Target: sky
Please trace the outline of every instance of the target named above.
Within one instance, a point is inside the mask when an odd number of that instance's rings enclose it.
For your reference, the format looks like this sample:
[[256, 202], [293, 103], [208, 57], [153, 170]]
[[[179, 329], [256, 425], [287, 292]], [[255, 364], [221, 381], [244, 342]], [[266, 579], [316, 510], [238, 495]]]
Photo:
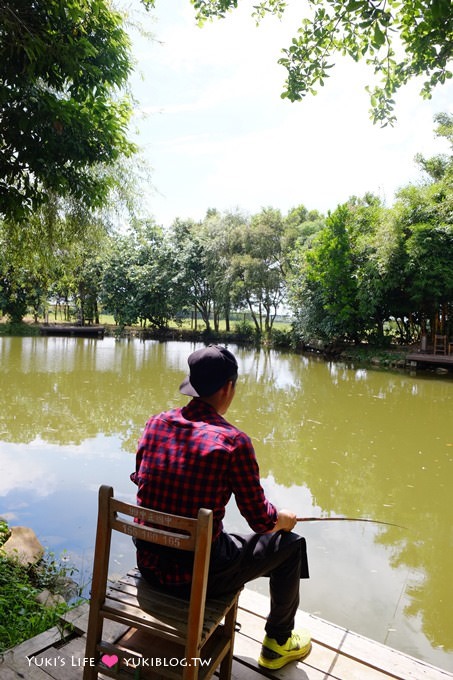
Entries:
[[196, 25], [193, 7], [188, 0], [156, 0], [156, 8], [150, 15], [141, 10], [139, 0], [130, 0], [131, 7], [144, 28], [152, 32], [152, 39], [133, 33], [133, 49], [137, 67], [130, 83], [137, 103], [133, 124], [134, 138], [151, 169], [151, 180], [142, 189], [143, 206], [159, 225], [169, 226], [176, 217], [202, 220], [209, 208], [253, 214], [266, 207], [281, 209], [283, 215], [299, 204], [326, 213], [353, 195], [362, 196], [367, 192], [375, 193], [388, 205], [392, 205], [397, 189], [409, 183], [422, 181], [422, 173], [414, 161], [416, 152], [428, 156], [448, 151], [448, 144], [434, 136], [434, 113], [452, 111], [453, 84], [439, 87], [430, 101], [419, 97], [421, 82], [408, 84], [396, 97], [397, 126], [382, 128], [373, 124], [369, 115], [370, 102], [364, 85], [372, 83], [372, 73], [362, 64], [339, 58], [331, 76], [315, 95], [294, 103], [281, 99], [286, 71], [277, 62], [300, 24], [300, 2], [292, 1], [282, 21], [269, 15], [257, 28], [250, 14], [251, 1], [244, 0], [225, 19], [207, 23], [201, 29]]

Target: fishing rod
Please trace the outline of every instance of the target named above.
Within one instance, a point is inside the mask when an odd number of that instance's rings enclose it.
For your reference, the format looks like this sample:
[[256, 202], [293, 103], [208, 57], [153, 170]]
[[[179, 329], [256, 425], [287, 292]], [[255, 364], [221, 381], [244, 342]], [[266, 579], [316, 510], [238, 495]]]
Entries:
[[297, 517], [296, 522], [326, 521], [346, 521], [367, 522], [376, 523], [391, 526], [393, 526], [404, 529], [408, 528], [400, 525], [388, 522], [367, 518], [343, 517]]

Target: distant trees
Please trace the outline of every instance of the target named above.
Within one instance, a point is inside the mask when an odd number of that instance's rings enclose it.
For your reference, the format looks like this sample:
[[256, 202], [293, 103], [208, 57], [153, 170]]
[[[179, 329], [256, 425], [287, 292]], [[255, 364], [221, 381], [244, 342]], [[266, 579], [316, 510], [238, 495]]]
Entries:
[[248, 309], [252, 317], [256, 332], [268, 334], [272, 329], [276, 314], [284, 299], [286, 290], [283, 266], [283, 246], [284, 222], [280, 211], [268, 207], [252, 217], [250, 221], [238, 235], [236, 250], [231, 263], [234, 276], [233, 295], [236, 306]]
[[163, 231], [151, 221], [139, 221], [125, 234], [118, 234], [111, 236], [102, 255], [101, 274], [99, 280], [98, 295], [104, 309], [113, 315], [116, 324], [120, 326], [135, 324], [139, 322], [143, 325], [147, 324], [156, 328], [164, 328], [174, 318], [187, 301], [182, 298], [182, 292], [177, 279], [178, 270], [169, 241]]
[[[411, 308], [417, 311], [417, 320], [423, 329], [427, 322], [432, 330], [437, 326], [441, 329], [446, 318], [452, 325], [453, 306], [453, 156], [441, 155], [428, 159], [418, 156], [418, 162], [427, 174], [427, 180], [423, 185], [406, 187], [399, 192], [396, 219], [399, 230], [400, 248], [404, 253], [400, 267], [403, 265], [404, 285]], [[447, 138], [453, 150], [453, 115], [440, 114], [436, 117], [438, 135]]]
[[170, 232], [171, 251], [178, 270], [175, 274], [175, 278], [178, 284], [185, 292], [185, 306], [199, 314], [204, 323], [207, 330], [211, 329], [211, 314], [218, 318], [219, 301], [216, 288], [217, 272], [215, 265], [215, 259], [218, 252], [214, 238], [210, 240], [210, 225], [199, 224], [192, 221], [186, 221], [176, 220], [172, 226]]
[[279, 211], [268, 208], [249, 219], [239, 213], [220, 213], [214, 210], [208, 211], [206, 218], [200, 223], [176, 221], [169, 232], [180, 271], [178, 280], [186, 292], [186, 302], [196, 309], [205, 324], [207, 331], [211, 329], [211, 319], [214, 324], [214, 329], [218, 330], [220, 317], [226, 320], [228, 329], [231, 309], [245, 309], [249, 312], [258, 333], [270, 333], [276, 312], [284, 297], [284, 280], [281, 265], [283, 232], [283, 219]]
[[[160, 329], [184, 315], [194, 317], [206, 331], [219, 331], [221, 318], [230, 331], [232, 312], [243, 312], [248, 335], [275, 337], [274, 323], [277, 314], [289, 310], [295, 320], [291, 339], [306, 342], [314, 338], [330, 342], [391, 341], [410, 342], [424, 333], [440, 329], [452, 335], [453, 299], [453, 162], [451, 154], [417, 161], [425, 174], [422, 182], [401, 189], [392, 208], [387, 208], [374, 194], [351, 198], [326, 217], [299, 204], [285, 216], [271, 206], [252, 216], [210, 209], [200, 222], [178, 219], [166, 230], [150, 220], [133, 219], [127, 232], [109, 232], [102, 217], [95, 218], [77, 202], [50, 201], [28, 219], [26, 231], [9, 221], [0, 224], [0, 308], [15, 322], [30, 311], [36, 318], [47, 312], [50, 299], [55, 305], [75, 306], [80, 322], [99, 319], [99, 310], [112, 314], [118, 326], [138, 323]], [[453, 116], [443, 114], [436, 117], [437, 133], [453, 143]], [[55, 237], [49, 239], [49, 225]]]
[[[453, 161], [452, 155], [428, 159], [418, 158], [419, 162], [428, 174], [427, 180], [420, 186], [411, 185], [401, 190], [392, 209], [384, 208], [374, 196], [366, 196], [363, 200], [352, 199], [327, 218], [326, 225], [311, 242], [299, 244], [295, 249], [290, 284], [290, 298], [301, 336], [311, 335], [325, 339], [357, 341], [368, 338], [384, 341], [384, 323], [390, 333], [389, 320], [395, 325], [400, 342], [410, 342], [427, 328], [432, 332], [437, 328], [452, 332], [453, 278]], [[453, 142], [453, 116], [437, 115], [437, 133]]]
[[347, 228], [348, 210], [346, 206], [341, 206], [327, 218], [325, 227], [321, 230], [313, 248], [307, 250], [303, 248], [295, 267], [296, 273], [292, 279], [292, 301], [300, 331], [305, 335], [327, 339], [334, 337], [348, 337], [355, 338], [360, 328], [357, 305], [357, 281], [354, 270], [353, 253]]

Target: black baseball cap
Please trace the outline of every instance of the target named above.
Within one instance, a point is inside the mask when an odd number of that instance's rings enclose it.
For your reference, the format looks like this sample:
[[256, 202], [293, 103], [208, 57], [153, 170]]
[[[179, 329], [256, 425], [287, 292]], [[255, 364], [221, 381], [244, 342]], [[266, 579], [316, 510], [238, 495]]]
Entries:
[[236, 379], [238, 372], [238, 364], [233, 354], [225, 348], [220, 346], [211, 344], [211, 345], [193, 352], [188, 358], [190, 373], [181, 384], [179, 390], [183, 394], [196, 397], [205, 397], [210, 396], [219, 390], [227, 381]]

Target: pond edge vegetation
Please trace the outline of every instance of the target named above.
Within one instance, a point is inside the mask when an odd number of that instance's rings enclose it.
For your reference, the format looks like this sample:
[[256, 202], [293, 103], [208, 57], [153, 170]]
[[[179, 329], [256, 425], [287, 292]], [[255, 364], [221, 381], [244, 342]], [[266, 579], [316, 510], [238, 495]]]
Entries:
[[4, 519], [0, 518], [0, 655], [21, 643], [53, 627], [57, 627], [63, 637], [67, 624], [62, 622], [61, 617], [69, 610], [81, 603], [80, 588], [71, 578], [77, 570], [68, 563], [65, 554], [58, 559], [53, 553], [46, 551], [34, 562], [23, 562], [19, 555], [7, 554], [3, 547], [11, 536], [15, 527], [10, 527]]
[[[225, 344], [235, 343], [239, 346], [288, 351], [296, 354], [318, 356], [324, 360], [344, 362], [366, 366], [403, 369], [406, 365], [406, 356], [413, 348], [409, 346], [396, 346], [389, 343], [385, 346], [362, 343], [355, 345], [348, 343], [325, 343], [321, 341], [303, 342], [290, 324], [276, 324], [266, 336], [256, 333], [251, 323], [245, 321], [235, 324], [233, 332], [185, 328], [176, 326], [163, 329], [135, 326], [119, 326], [108, 323], [101, 324], [106, 337], [121, 339], [137, 338], [143, 340], [194, 342]], [[0, 337], [39, 337], [42, 333], [42, 325], [35, 323], [11, 323], [0, 320]], [[71, 325], [66, 322], [57, 325], [62, 327]]]

